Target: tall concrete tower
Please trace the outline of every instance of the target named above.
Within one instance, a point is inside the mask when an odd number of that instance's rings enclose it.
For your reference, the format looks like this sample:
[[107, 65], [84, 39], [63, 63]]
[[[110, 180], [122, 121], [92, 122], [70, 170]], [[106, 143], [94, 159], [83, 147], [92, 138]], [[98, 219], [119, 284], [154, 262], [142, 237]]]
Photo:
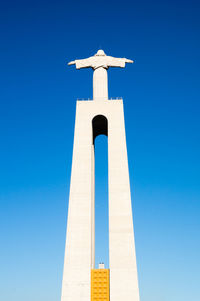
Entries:
[[[134, 238], [132, 213], [128, 166], [124, 119], [123, 104], [123, 99], [108, 99], [107, 69], [110, 67], [125, 67], [125, 63], [132, 63], [133, 61], [123, 58], [116, 58], [105, 55], [104, 50], [99, 50], [95, 55], [86, 59], [76, 60], [68, 64], [70, 65], [75, 64], [77, 69], [89, 67], [93, 69], [93, 100], [83, 101], [77, 101], [73, 153], [67, 229], [66, 245], [65, 254], [61, 301], [101, 301], [105, 300], [116, 301], [139, 301], [139, 296]], [[95, 216], [94, 211], [95, 205], [95, 195], [94, 191], [95, 179], [94, 175], [95, 159], [95, 138], [101, 134], [107, 135], [108, 139], [108, 164], [109, 198], [109, 261], [110, 267], [108, 270], [101, 266], [100, 269], [95, 269]]]

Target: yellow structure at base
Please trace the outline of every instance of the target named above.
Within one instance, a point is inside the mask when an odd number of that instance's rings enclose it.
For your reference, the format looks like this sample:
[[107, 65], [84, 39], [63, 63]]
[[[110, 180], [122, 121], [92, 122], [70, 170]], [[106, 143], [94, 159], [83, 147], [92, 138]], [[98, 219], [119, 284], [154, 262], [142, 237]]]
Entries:
[[109, 273], [109, 269], [92, 269], [91, 272], [91, 301], [109, 301], [110, 299], [110, 294]]

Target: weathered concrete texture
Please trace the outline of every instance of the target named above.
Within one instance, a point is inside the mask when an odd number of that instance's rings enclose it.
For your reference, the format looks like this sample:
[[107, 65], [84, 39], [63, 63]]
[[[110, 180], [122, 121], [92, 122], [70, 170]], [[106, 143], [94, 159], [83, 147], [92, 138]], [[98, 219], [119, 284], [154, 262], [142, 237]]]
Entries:
[[75, 130], [73, 156], [71, 180], [69, 204], [66, 246], [62, 290], [62, 301], [89, 301], [91, 289], [91, 269], [94, 268], [94, 154], [92, 124], [93, 118], [98, 115], [102, 115], [106, 117], [108, 121], [108, 160], [109, 182], [109, 250], [110, 272], [110, 301], [139, 301], [139, 296], [136, 261], [134, 239], [132, 215], [127, 154], [124, 121], [123, 104], [122, 100], [90, 101], [77, 101]]

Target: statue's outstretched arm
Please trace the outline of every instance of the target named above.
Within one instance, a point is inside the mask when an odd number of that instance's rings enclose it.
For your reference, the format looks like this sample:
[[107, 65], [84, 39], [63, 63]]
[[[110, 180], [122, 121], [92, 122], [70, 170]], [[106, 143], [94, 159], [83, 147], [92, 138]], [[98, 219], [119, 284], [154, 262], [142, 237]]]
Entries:
[[119, 67], [124, 68], [126, 63], [133, 63], [133, 61], [125, 58], [120, 58], [110, 57], [109, 55], [107, 63], [108, 67]]
[[76, 69], [87, 68], [92, 67], [92, 62], [91, 58], [86, 58], [88, 59], [81, 59], [69, 62], [68, 65], [72, 65], [74, 64], [76, 65]]
[[75, 61], [72, 61], [68, 63], [68, 65], [72, 65], [75, 64]]
[[125, 58], [125, 62], [128, 63], [133, 63], [135, 61], [128, 59]]

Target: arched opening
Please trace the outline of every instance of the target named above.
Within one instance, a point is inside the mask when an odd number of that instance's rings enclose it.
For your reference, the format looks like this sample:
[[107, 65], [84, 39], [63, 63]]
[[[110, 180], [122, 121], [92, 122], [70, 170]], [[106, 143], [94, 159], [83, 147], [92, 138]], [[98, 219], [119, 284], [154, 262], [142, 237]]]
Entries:
[[108, 130], [108, 122], [106, 117], [102, 115], [98, 115], [93, 118], [92, 122], [93, 134], [94, 156], [94, 180], [94, 185], [95, 189], [94, 196], [95, 194], [94, 200], [95, 207], [94, 218], [94, 229], [95, 227], [94, 236], [95, 236], [94, 241], [95, 249], [94, 254], [95, 262], [94, 264], [95, 268], [98, 268], [98, 264], [102, 262], [105, 264], [105, 268], [109, 268], [109, 239], [108, 220], [109, 222], [108, 213], [108, 144], [107, 140]]
[[93, 133], [93, 143], [95, 142], [95, 138], [100, 135], [106, 135], [107, 137], [108, 133], [108, 122], [106, 117], [102, 115], [98, 115], [94, 117], [92, 121]]

